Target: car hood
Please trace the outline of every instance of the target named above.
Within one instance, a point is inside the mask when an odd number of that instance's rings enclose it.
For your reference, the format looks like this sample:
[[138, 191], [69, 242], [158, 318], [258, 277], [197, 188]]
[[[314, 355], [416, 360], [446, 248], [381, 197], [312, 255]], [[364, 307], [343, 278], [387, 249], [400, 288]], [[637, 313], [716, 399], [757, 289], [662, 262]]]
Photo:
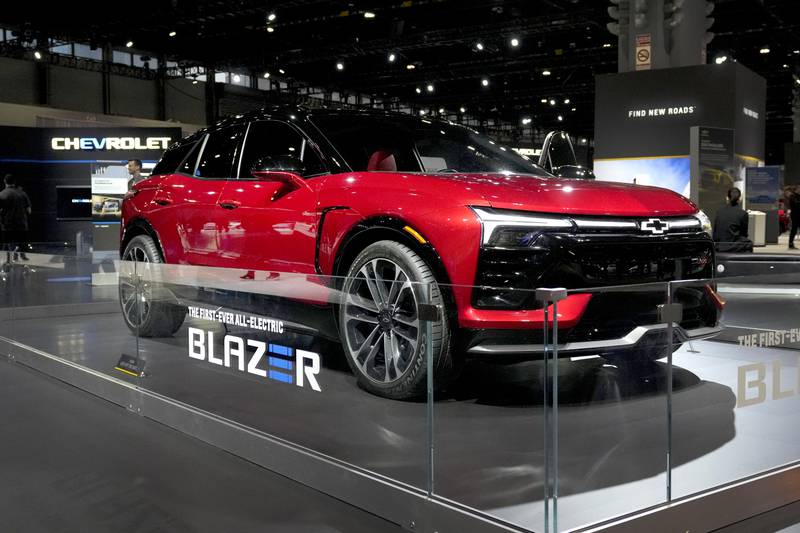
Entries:
[[601, 181], [593, 181], [524, 175], [484, 174], [435, 174], [436, 179], [456, 182], [471, 192], [481, 196], [494, 208], [542, 212], [568, 213], [590, 215], [640, 216], [663, 216], [686, 215], [697, 212], [697, 207], [686, 198], [668, 189]]

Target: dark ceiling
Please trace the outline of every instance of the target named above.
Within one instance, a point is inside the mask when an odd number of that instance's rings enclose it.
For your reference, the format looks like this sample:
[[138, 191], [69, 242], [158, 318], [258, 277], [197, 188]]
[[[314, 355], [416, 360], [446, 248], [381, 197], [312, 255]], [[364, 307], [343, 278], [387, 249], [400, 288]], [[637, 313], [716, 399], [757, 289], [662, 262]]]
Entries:
[[[617, 71], [617, 39], [606, 30], [608, 2], [600, 0], [398, 0], [387, 1], [265, 0], [140, 0], [133, 2], [108, 2], [60, 3], [46, 9], [36, 7], [0, 11], [0, 24], [27, 29], [34, 35], [122, 46], [131, 39], [140, 50], [190, 63], [228, 70], [244, 69], [259, 73], [284, 69], [287, 76], [316, 86], [393, 98], [419, 106], [455, 110], [463, 106], [476, 115], [520, 125], [522, 117], [531, 117], [536, 129], [564, 128], [579, 136], [592, 137], [595, 75]], [[767, 161], [783, 161], [782, 143], [792, 141], [792, 108], [795, 71], [800, 73], [800, 45], [795, 0], [717, 0], [713, 16], [716, 20], [711, 30], [717, 35], [708, 47], [709, 61], [722, 52], [764, 76], [768, 81]], [[516, 48], [509, 44], [514, 36], [520, 41]], [[393, 64], [387, 60], [391, 52], [397, 57]], [[376, 15], [365, 19], [366, 10]], [[484, 50], [475, 50], [479, 41]], [[770, 53], [759, 53], [766, 46]]]

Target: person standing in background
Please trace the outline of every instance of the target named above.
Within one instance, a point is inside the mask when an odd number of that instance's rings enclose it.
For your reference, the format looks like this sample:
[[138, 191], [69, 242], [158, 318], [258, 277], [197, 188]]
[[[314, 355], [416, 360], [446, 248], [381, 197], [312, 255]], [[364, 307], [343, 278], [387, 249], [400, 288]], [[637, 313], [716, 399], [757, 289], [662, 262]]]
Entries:
[[137, 183], [143, 179], [141, 176], [142, 165], [142, 161], [138, 159], [132, 159], [128, 161], [126, 168], [131, 177], [128, 182], [128, 188], [129, 190]]
[[789, 249], [796, 249], [794, 243], [795, 237], [800, 226], [800, 193], [796, 185], [795, 188], [790, 192], [788, 200], [788, 205], [790, 212], [791, 228], [789, 238]]
[[7, 174], [4, 179], [5, 188], [0, 194], [0, 230], [2, 230], [4, 243], [6, 248], [6, 262], [19, 259], [28, 260], [24, 249], [28, 227], [28, 217], [31, 212], [31, 202], [26, 193], [17, 187], [15, 178], [11, 174]]

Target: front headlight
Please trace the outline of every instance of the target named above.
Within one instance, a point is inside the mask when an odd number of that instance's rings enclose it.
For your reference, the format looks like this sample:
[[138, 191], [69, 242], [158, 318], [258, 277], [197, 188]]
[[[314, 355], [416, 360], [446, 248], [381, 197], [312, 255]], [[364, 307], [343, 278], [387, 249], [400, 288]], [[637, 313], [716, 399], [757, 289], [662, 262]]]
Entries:
[[707, 233], [710, 236], [712, 236], [712, 225], [711, 221], [707, 215], [701, 210], [694, 216], [696, 217], [701, 224], [703, 231]]
[[549, 231], [563, 231], [572, 229], [575, 224], [568, 218], [536, 214], [528, 214], [521, 212], [480, 207], [474, 207], [473, 210], [481, 222], [483, 227], [482, 244], [494, 246], [526, 246], [538, 234]]

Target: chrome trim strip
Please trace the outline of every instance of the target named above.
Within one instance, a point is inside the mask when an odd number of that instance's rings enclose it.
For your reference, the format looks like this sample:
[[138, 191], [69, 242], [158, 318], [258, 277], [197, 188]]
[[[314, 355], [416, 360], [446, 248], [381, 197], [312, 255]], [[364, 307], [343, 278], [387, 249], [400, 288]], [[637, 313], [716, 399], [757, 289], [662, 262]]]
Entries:
[[[644, 337], [654, 332], [667, 329], [667, 323], [636, 327], [623, 337], [596, 341], [569, 342], [558, 346], [558, 352], [571, 354], [597, 350], [631, 348], [641, 341]], [[488, 354], [494, 355], [528, 353], [543, 353], [545, 348], [543, 344], [490, 344], [485, 343], [469, 348], [468, 353], [481, 355]], [[686, 330], [676, 324], [673, 329], [678, 335], [682, 342], [688, 341], [699, 340], [712, 337], [722, 331], [722, 326], [709, 327]]]

